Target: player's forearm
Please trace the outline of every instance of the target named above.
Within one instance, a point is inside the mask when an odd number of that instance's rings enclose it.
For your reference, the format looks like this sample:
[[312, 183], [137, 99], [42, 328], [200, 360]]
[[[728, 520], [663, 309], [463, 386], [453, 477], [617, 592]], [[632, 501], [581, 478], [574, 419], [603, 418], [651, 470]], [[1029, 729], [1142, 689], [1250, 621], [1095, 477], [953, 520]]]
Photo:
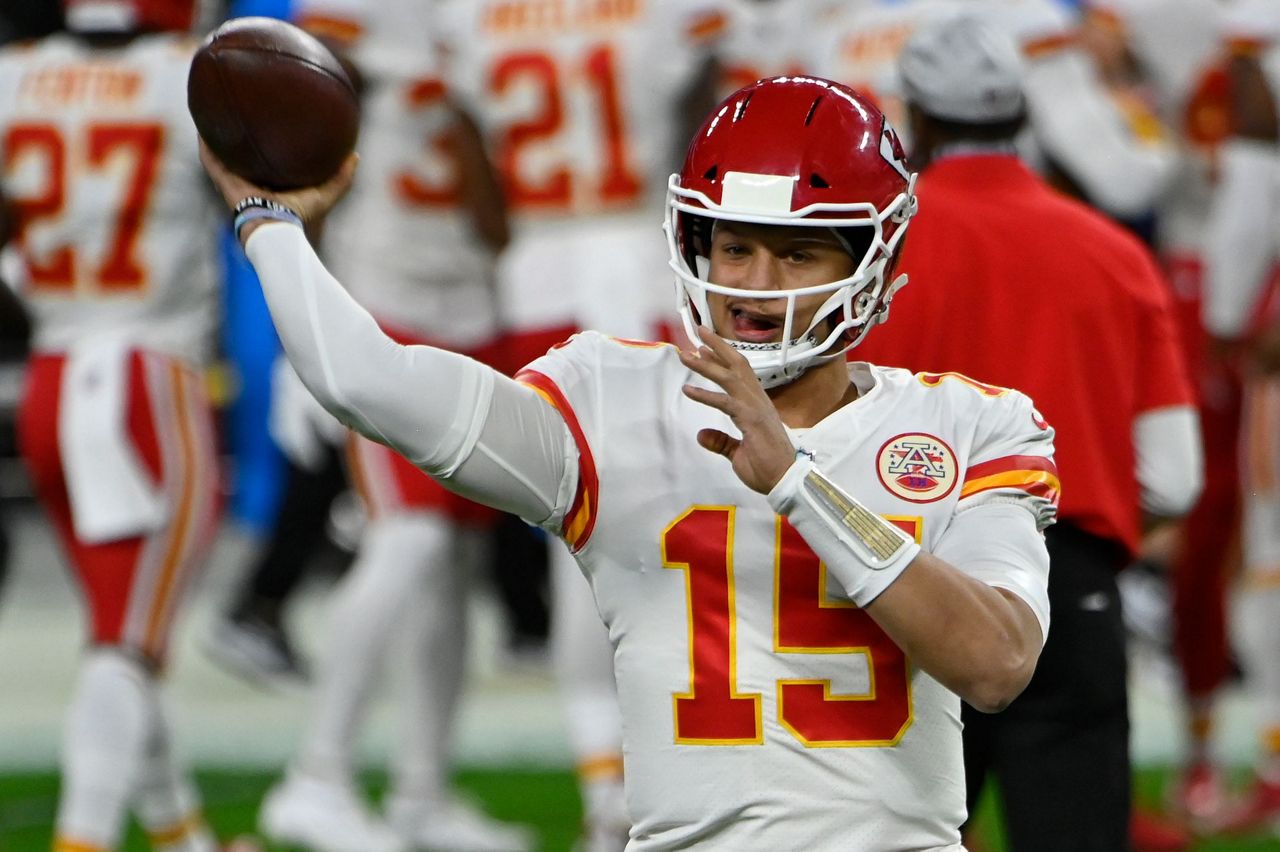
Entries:
[[1011, 592], [994, 588], [970, 577], [930, 553], [920, 553], [887, 589], [865, 608], [867, 612], [914, 663], [979, 711], [996, 712], [1003, 709], [1023, 691], [1033, 674], [1042, 644], [1039, 626], [1029, 607]]
[[1042, 592], [1048, 562], [1032, 513], [1022, 506], [1006, 503], [969, 509], [952, 524], [960, 531], [942, 543], [971, 569], [966, 574], [939, 556], [924, 553], [914, 541], [850, 497], [810, 462], [799, 458], [768, 495], [772, 507], [790, 521], [852, 600], [867, 611], [918, 666], [981, 711], [1001, 710], [1021, 692], [1031, 675], [1044, 639], [1040, 620], [1015, 592], [996, 589], [995, 584], [1025, 590], [1039, 583]]
[[[395, 449], [418, 466], [469, 496], [540, 522], [552, 513], [565, 471], [563, 444], [556, 426], [563, 427], [534, 394], [475, 361], [456, 354], [426, 346], [402, 346], [386, 336], [371, 317], [323, 267], [298, 227], [274, 222], [262, 226], [247, 239], [246, 250], [257, 271], [286, 354], [309, 391], [335, 417], [362, 434]], [[488, 424], [496, 384], [501, 384], [500, 422]], [[483, 458], [471, 459], [479, 446]]]

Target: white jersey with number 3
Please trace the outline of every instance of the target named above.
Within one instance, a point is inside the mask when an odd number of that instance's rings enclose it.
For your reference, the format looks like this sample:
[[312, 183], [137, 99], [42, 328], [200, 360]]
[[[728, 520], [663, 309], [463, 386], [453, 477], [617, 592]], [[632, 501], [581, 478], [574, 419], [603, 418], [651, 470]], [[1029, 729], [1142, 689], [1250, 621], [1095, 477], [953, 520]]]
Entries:
[[[724, 415], [684, 397], [681, 386], [696, 379], [668, 345], [628, 343], [587, 332], [533, 363], [519, 376], [561, 411], [579, 447], [578, 492], [559, 529], [577, 553], [615, 647], [615, 667], [624, 722], [628, 803], [634, 825], [630, 849], [956, 850], [965, 813], [959, 698], [912, 664], [872, 619], [849, 602], [796, 531], [735, 476], [727, 460], [702, 449], [694, 438], [701, 427], [735, 432]], [[1058, 490], [1049, 429], [1024, 395], [950, 374], [932, 375], [854, 364], [850, 374], [863, 396], [792, 438], [815, 455], [818, 467], [859, 501], [915, 536], [927, 552], [955, 560], [957, 518], [979, 509], [984, 542], [1005, 540], [1013, 523], [1024, 537], [1049, 521]], [[1023, 598], [1047, 628], [1046, 576], [999, 566], [996, 559], [959, 568]]]
[[293, 12], [298, 23], [315, 34], [332, 39], [344, 47], [364, 79], [359, 150], [361, 161], [350, 195], [335, 212], [325, 232], [324, 256], [358, 301], [379, 319], [421, 339], [465, 350], [488, 342], [497, 331], [492, 288], [493, 256], [480, 242], [463, 210], [457, 167], [449, 151], [453, 114], [449, 108], [438, 51], [434, 0], [295, 0]]
[[217, 217], [213, 194], [198, 160], [197, 136], [186, 107], [186, 79], [194, 44], [176, 36], [144, 36], [117, 50], [93, 50], [71, 36], [54, 36], [35, 44], [0, 50], [0, 190], [15, 210], [28, 281], [22, 294], [34, 316], [36, 350], [61, 350], [92, 335], [108, 332], [153, 349], [197, 361], [206, 357], [218, 314], [214, 253]]

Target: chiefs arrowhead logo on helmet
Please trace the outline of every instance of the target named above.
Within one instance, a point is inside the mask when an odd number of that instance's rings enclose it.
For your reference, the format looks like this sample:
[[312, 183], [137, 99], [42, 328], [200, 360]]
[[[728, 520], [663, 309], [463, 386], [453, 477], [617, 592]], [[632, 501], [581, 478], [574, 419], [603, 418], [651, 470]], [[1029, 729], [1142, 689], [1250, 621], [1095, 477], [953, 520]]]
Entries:
[[910, 174], [907, 164], [907, 160], [904, 147], [898, 135], [887, 119], [883, 119], [881, 132], [880, 153], [889, 164], [905, 179], [909, 179]]

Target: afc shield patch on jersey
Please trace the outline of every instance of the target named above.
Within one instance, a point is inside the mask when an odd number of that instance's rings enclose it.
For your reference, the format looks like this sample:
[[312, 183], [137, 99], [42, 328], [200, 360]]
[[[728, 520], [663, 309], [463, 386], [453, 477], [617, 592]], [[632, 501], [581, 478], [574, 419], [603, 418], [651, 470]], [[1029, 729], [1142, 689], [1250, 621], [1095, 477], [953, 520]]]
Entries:
[[877, 472], [884, 487], [900, 499], [916, 503], [932, 502], [946, 497], [955, 487], [958, 476], [955, 454], [945, 442], [931, 435], [920, 433], [905, 433], [892, 438], [881, 447], [877, 456]]

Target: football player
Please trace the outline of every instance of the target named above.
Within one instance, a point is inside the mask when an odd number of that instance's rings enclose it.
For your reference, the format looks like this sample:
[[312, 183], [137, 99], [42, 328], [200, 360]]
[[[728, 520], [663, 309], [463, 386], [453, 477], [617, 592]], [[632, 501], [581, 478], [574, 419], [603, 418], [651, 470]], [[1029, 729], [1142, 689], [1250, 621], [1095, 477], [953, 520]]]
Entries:
[[1083, 37], [1116, 98], [1127, 103], [1144, 99], [1170, 134], [1178, 152], [1176, 175], [1157, 205], [1153, 236], [1179, 309], [1184, 347], [1198, 390], [1206, 463], [1206, 486], [1193, 512], [1182, 522], [1169, 560], [1173, 607], [1173, 646], [1182, 671], [1187, 703], [1188, 753], [1183, 771], [1168, 793], [1178, 815], [1203, 830], [1221, 818], [1226, 801], [1224, 782], [1210, 755], [1214, 696], [1230, 674], [1225, 588], [1233, 567], [1239, 500], [1238, 442], [1241, 396], [1238, 366], [1226, 357], [1227, 349], [1210, 345], [1202, 318], [1206, 252], [1213, 246], [1206, 227], [1215, 174], [1224, 162], [1222, 142], [1231, 125], [1230, 85], [1220, 44], [1223, 4], [1214, 0], [1091, 0], [1085, 18]]
[[682, 169], [669, 179], [667, 243], [688, 342], [684, 349], [583, 333], [534, 361], [512, 381], [473, 361], [435, 348], [395, 346], [319, 263], [300, 229], [341, 195], [355, 164], [317, 190], [273, 195], [232, 175], [209, 154], [206, 164], [234, 208], [289, 356], [304, 382], [331, 412], [365, 434], [395, 444], [452, 490], [520, 515], [565, 538], [586, 575], [612, 642], [624, 732], [631, 849], [750, 848], [960, 849], [959, 825], [965, 817], [959, 712], [961, 699], [989, 712], [1005, 707], [1029, 681], [1048, 628], [1044, 528], [1054, 516], [1058, 485], [1052, 454], [1053, 433], [1023, 394], [954, 376], [930, 377], [844, 359], [884, 315], [890, 295], [904, 283], [895, 266], [916, 202], [901, 143], [881, 112], [845, 86], [812, 77], [761, 80], [722, 103], [695, 134]]
[[86, 645], [66, 717], [55, 850], [106, 850], [119, 845], [126, 817], [133, 812], [159, 850], [204, 850], [217, 848], [201, 815], [196, 791], [175, 757], [159, 687], [176, 615], [208, 551], [218, 511], [216, 440], [203, 374], [219, 312], [214, 263], [216, 208], [197, 158], [197, 137], [187, 112], [185, 82], [194, 44], [182, 34], [193, 25], [196, 4], [182, 0], [71, 0], [66, 9], [69, 32], [0, 53], [0, 189], [13, 212], [13, 240], [25, 262], [24, 299], [33, 318], [34, 333], [19, 421], [20, 448], [41, 504], [54, 527], [84, 598], [88, 624]]
[[[725, 23], [720, 0], [548, 4], [505, 0], [455, 0], [445, 4], [450, 86], [473, 111], [496, 158], [512, 220], [512, 241], [499, 261], [497, 280], [508, 368], [518, 368], [580, 328], [600, 329], [627, 338], [650, 340], [666, 335], [672, 322], [661, 242], [651, 239], [661, 204], [660, 181], [677, 158], [677, 136], [689, 110], [706, 113], [716, 72], [711, 53]], [[585, 813], [585, 845], [601, 852], [622, 846], [629, 821], [622, 804], [620, 733], [609, 647], [588, 589], [567, 549], [551, 542], [551, 657], [563, 696], [569, 739], [576, 758]]]
[[[411, 848], [518, 851], [530, 843], [523, 829], [497, 822], [451, 792], [448, 777], [454, 715], [464, 680], [468, 572], [458, 569], [458, 544], [469, 528], [483, 529], [492, 512], [447, 492], [392, 448], [353, 434], [349, 454], [351, 472], [368, 517], [355, 562], [334, 592], [329, 625], [331, 639], [317, 671], [313, 709], [286, 779], [266, 795], [259, 823], [274, 840], [325, 850]], [[423, 1], [307, 0], [294, 6], [299, 22], [340, 49], [357, 71], [364, 90], [360, 150], [364, 169], [344, 207], [325, 226], [324, 251], [358, 300], [397, 341], [434, 345], [488, 360], [496, 329], [492, 281], [494, 256], [507, 238], [500, 193], [473, 124], [449, 100], [433, 50], [433, 4]], [[384, 818], [371, 814], [355, 787], [354, 746], [385, 658], [391, 650], [406, 649], [402, 736], [392, 759], [392, 784]]]
[[1274, 295], [1275, 265], [1280, 252], [1280, 67], [1280, 9], [1265, 0], [1238, 2], [1226, 13], [1223, 32], [1230, 57], [1228, 68], [1231, 97], [1231, 136], [1220, 148], [1218, 177], [1206, 227], [1204, 324], [1222, 350], [1238, 352], [1245, 360], [1244, 410], [1240, 449], [1242, 465], [1242, 577], [1239, 633], [1250, 692], [1258, 707], [1260, 749], [1253, 780], [1241, 800], [1230, 805], [1222, 821], [1225, 828], [1237, 831], [1280, 826], [1280, 668], [1275, 664], [1280, 635], [1276, 614], [1280, 606], [1277, 583], [1280, 574], [1280, 378], [1280, 328]]

